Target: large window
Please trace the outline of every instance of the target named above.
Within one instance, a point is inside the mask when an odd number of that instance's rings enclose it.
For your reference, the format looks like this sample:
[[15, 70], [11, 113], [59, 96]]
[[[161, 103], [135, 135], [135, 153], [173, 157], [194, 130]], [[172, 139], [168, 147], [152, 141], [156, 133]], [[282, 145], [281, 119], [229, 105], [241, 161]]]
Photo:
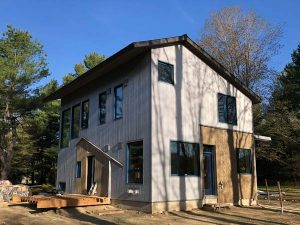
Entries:
[[81, 161], [77, 161], [76, 166], [76, 178], [80, 178], [81, 176]]
[[82, 102], [82, 107], [81, 122], [81, 128], [84, 129], [88, 128], [89, 114], [89, 100], [85, 100], [87, 101]]
[[104, 124], [106, 119], [106, 102], [107, 96], [105, 91], [103, 94], [102, 92], [99, 96], [99, 122], [100, 124]]
[[246, 173], [250, 174], [252, 170], [251, 161], [251, 150], [249, 149], [237, 149], [237, 167], [238, 173]]
[[143, 141], [136, 141], [138, 142], [134, 142], [128, 143], [127, 150], [127, 182], [130, 183], [143, 183]]
[[123, 117], [123, 85], [120, 85], [114, 88], [114, 119], [119, 119]]
[[72, 107], [72, 117], [71, 134], [71, 138], [74, 139], [72, 138], [77, 138], [79, 137], [80, 123], [80, 105], [77, 105]]
[[162, 81], [167, 83], [174, 84], [174, 66], [171, 64], [159, 61], [158, 62], [158, 77], [159, 81]]
[[236, 102], [236, 98], [231, 96], [225, 95], [219, 93], [218, 96], [218, 108], [219, 122], [227, 123], [230, 124], [237, 125], [237, 121]]
[[171, 174], [174, 175], [184, 176], [187, 175], [194, 175], [199, 176], [200, 169], [199, 164], [200, 159], [199, 152], [199, 145], [196, 143], [191, 143], [175, 141], [171, 141], [170, 143], [171, 151]]
[[62, 117], [61, 122], [62, 120], [61, 129], [61, 140], [60, 144], [61, 148], [64, 148], [69, 146], [70, 134], [70, 109], [68, 109], [62, 112]]

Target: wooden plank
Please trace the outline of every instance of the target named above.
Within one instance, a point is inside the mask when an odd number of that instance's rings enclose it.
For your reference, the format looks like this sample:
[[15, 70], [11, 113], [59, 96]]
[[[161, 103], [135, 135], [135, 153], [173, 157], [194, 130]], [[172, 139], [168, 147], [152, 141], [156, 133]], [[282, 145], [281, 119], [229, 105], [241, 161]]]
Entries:
[[36, 196], [25, 197], [21, 197], [21, 201], [24, 202], [29, 202], [29, 203], [37, 206], [37, 208], [55, 208], [70, 207], [83, 206], [104, 205], [110, 204], [110, 199], [106, 197], [91, 196], [79, 195], [55, 195], [51, 196], [51, 195], [47, 196], [41, 195], [34, 195]]

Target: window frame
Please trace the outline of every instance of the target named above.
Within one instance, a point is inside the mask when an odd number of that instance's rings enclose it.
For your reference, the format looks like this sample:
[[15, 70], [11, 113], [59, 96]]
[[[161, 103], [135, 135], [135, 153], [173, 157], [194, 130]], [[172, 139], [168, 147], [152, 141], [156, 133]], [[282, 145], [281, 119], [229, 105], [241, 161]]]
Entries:
[[[157, 68], [158, 74], [158, 81], [160, 81], [168, 84], [175, 85], [175, 78], [174, 65], [160, 60], [158, 60]], [[160, 79], [160, 71], [159, 69], [160, 65], [169, 66], [173, 67], [172, 68], [171, 81], [172, 82], [165, 81], [167, 80]]]
[[[66, 190], [66, 186], [67, 186], [65, 181], [59, 181], [58, 184], [59, 189], [63, 192], [67, 191]], [[62, 186], [64, 186], [64, 189], [62, 189]]]
[[[128, 142], [127, 141], [126, 148], [126, 177], [125, 175], [126, 180], [126, 184], [143, 185], [144, 183], [144, 142], [141, 138], [140, 140], [136, 140]], [[129, 182], [129, 152], [130, 150], [129, 145], [133, 143], [137, 143], [135, 142], [142, 142], [142, 182]]]
[[[114, 87], [114, 111], [113, 109], [114, 114], [113, 116], [114, 120], [118, 120], [123, 118], [124, 113], [123, 108], [124, 94], [124, 92], [123, 88], [124, 90], [123, 84], [121, 84]], [[117, 117], [116, 114], [116, 104], [117, 106], [116, 102], [117, 104], [116, 97], [116, 90], [119, 88], [121, 88], [122, 92], [122, 101], [121, 99], [122, 105], [122, 113], [120, 117]]]
[[[218, 122], [223, 123], [229, 124], [230, 125], [237, 126], [237, 104], [236, 97], [234, 96], [224, 94], [220, 93], [218, 93], [217, 96], [217, 102], [218, 118]], [[225, 105], [223, 105], [223, 110], [225, 115], [223, 116], [226, 118], [221, 118], [220, 115], [220, 97], [226, 98], [223, 100]], [[232, 99], [234, 103], [234, 109], [235, 111], [231, 113], [229, 113], [229, 109], [228, 105], [229, 101], [228, 99]], [[234, 117], [231, 123], [231, 120], [229, 120], [229, 115], [231, 114], [234, 113]]]
[[[98, 109], [98, 119], [99, 125], [105, 124], [106, 123], [107, 107], [107, 91], [105, 91], [99, 94]], [[101, 122], [101, 105], [100, 100], [102, 95], [105, 95], [105, 109], [104, 122]]]
[[[200, 144], [196, 142], [178, 141], [174, 140], [170, 140], [170, 147], [169, 145], [170, 151], [170, 173], [171, 177], [200, 177], [201, 173], [200, 168], [201, 170], [200, 153]], [[178, 149], [179, 144], [189, 144], [196, 145], [197, 147], [197, 151], [195, 155], [195, 156], [197, 160], [197, 174], [181, 174], [179, 173], [180, 161], [179, 152], [180, 154], [179, 147]], [[174, 142], [175, 142], [177, 146], [177, 174], [172, 173], [172, 154], [171, 143]]]
[[[252, 159], [252, 149], [242, 148], [237, 148], [236, 151], [236, 155], [237, 169], [237, 173], [243, 175], [252, 175], [253, 170]], [[245, 152], [248, 152], [249, 160], [248, 158], [249, 168], [249, 172], [241, 172], [240, 169], [240, 165], [239, 154], [241, 150]]]
[[75, 177], [77, 178], [81, 178], [82, 172], [82, 162], [81, 161], [77, 161], [76, 164]]
[[[89, 125], [89, 117], [90, 103], [89, 99], [82, 101], [81, 106], [81, 113], [80, 122], [80, 126], [81, 130], [88, 129]], [[88, 116], [87, 117], [87, 121], [86, 126], [83, 126], [84, 124], [85, 123], [83, 118], [84, 114], [84, 104], [87, 103], [88, 103], [88, 108], [87, 112]]]
[[[64, 109], [61, 113], [61, 122], [60, 139], [60, 143], [59, 145], [61, 149], [66, 148], [68, 148], [70, 146], [71, 134], [71, 108], [66, 108], [68, 109]], [[68, 143], [65, 147], [63, 144], [63, 140], [64, 140], [63, 136], [64, 132], [64, 113], [66, 112], [69, 111], [69, 133], [68, 131], [69, 138]]]
[[[81, 125], [81, 107], [80, 103], [78, 104], [77, 104], [73, 106], [72, 105], [71, 120], [71, 132], [70, 130], [71, 134], [71, 140], [74, 139], [78, 138], [80, 133]], [[78, 132], [78, 136], [75, 137], [74, 134], [74, 129], [73, 131], [74, 127], [74, 108], [77, 108], [75, 107], [79, 107], [79, 117]]]

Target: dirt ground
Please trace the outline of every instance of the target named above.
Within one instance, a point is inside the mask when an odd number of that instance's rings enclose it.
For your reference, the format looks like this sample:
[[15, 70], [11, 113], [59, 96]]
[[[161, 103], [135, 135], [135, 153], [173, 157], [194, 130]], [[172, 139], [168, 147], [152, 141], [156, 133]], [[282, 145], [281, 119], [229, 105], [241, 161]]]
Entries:
[[53, 210], [38, 210], [24, 205], [20, 206], [12, 206], [2, 205], [0, 208], [0, 225], [32, 224], [41, 225], [88, 224], [99, 224], [108, 225], [123, 224], [127, 225], [132, 224], [136, 225], [145, 224], [175, 225], [202, 224], [286, 224], [300, 224], [300, 212], [285, 212], [282, 216], [278, 210], [262, 208], [263, 207], [233, 207], [229, 209], [221, 209], [221, 211], [212, 211], [196, 210], [184, 212], [172, 212], [154, 215], [128, 210], [120, 210], [110, 206], [83, 207]]

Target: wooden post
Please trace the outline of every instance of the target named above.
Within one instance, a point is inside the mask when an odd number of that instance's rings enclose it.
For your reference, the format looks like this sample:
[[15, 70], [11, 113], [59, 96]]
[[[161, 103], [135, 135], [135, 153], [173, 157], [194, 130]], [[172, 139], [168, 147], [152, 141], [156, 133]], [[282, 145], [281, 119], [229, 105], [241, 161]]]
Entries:
[[266, 190], [267, 194], [268, 203], [270, 203], [270, 198], [268, 186], [267, 179], [265, 179]]
[[281, 214], [283, 214], [283, 207], [282, 194], [281, 190], [280, 183], [278, 180], [277, 183], [279, 192], [279, 196], [281, 209]]

